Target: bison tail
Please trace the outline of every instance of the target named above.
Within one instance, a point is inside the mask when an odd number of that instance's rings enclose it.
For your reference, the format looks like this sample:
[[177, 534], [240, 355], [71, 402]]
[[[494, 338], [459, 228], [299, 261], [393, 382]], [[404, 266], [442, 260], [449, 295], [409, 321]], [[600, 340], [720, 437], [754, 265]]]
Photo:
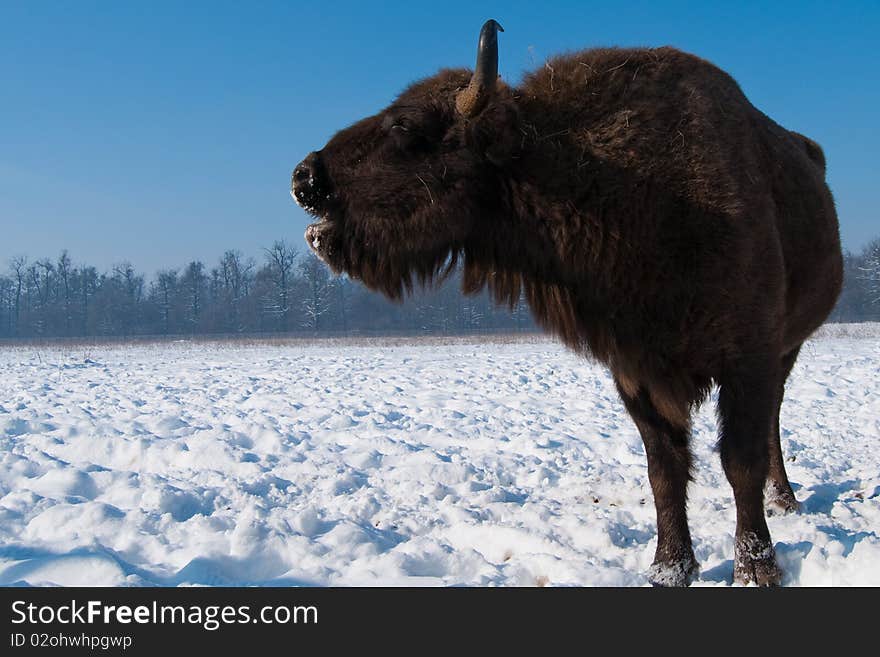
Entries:
[[826, 162], [824, 153], [820, 145], [811, 139], [799, 133], [791, 131], [792, 133], [803, 145], [807, 155], [812, 161], [821, 167], [824, 172], [826, 166]]

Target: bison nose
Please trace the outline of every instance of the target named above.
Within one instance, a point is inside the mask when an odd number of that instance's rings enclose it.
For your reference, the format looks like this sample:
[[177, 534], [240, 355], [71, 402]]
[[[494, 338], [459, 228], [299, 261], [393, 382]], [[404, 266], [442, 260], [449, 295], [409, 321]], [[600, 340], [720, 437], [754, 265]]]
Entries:
[[313, 175], [309, 167], [301, 165], [294, 170], [293, 179], [294, 186], [301, 187], [308, 184], [310, 179], [313, 179]]
[[294, 169], [291, 182], [291, 193], [298, 204], [307, 210], [316, 210], [320, 200], [327, 196], [326, 187], [323, 171], [318, 154], [313, 151]]

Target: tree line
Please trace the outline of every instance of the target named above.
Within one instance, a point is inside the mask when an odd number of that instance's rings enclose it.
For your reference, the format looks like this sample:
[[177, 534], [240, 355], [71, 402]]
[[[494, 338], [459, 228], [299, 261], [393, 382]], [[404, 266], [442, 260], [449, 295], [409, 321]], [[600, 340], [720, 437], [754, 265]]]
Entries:
[[829, 321], [837, 322], [851, 322], [880, 321], [880, 238], [876, 238], [865, 246], [860, 253], [844, 252], [844, 287]]
[[467, 298], [460, 293], [457, 271], [443, 285], [416, 293], [402, 304], [393, 303], [344, 277], [333, 277], [326, 266], [310, 252], [302, 253], [282, 240], [264, 250], [259, 261], [234, 250], [227, 250], [212, 267], [195, 259], [179, 269], [160, 269], [150, 280], [126, 261], [102, 272], [90, 264], [76, 264], [66, 250], [57, 257], [31, 260], [24, 256], [13, 257], [5, 274], [0, 276], [0, 338], [105, 337], [287, 333], [315, 335], [405, 333], [453, 334], [466, 332], [531, 330], [535, 327], [523, 300], [513, 309], [495, 307], [486, 293]]
[[[24, 256], [13, 257], [5, 274], [0, 276], [0, 338], [101, 337], [282, 333], [321, 335], [401, 333], [455, 334], [472, 332], [535, 330], [535, 326], [523, 298], [513, 309], [495, 307], [485, 292], [468, 298], [460, 293], [458, 271], [436, 288], [419, 291], [401, 304], [395, 304], [344, 277], [332, 277], [327, 267], [310, 252], [302, 253], [282, 240], [263, 251], [261, 262], [233, 250], [226, 251], [212, 267], [195, 260], [178, 269], [161, 269], [149, 280], [126, 261], [102, 273], [88, 264], [75, 264], [66, 250], [57, 257], [31, 260]], [[845, 252], [845, 286], [830, 320], [840, 322], [880, 321], [880, 239], [875, 239], [859, 253]]]

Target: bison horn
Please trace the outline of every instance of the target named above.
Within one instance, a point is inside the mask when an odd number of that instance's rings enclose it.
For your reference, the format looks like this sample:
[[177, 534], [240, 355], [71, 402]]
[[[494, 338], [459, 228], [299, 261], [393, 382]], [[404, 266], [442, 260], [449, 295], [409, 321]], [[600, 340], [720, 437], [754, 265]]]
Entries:
[[498, 52], [497, 31], [504, 31], [502, 27], [497, 21], [490, 19], [483, 25], [480, 34], [475, 71], [468, 86], [456, 96], [456, 108], [461, 115], [468, 117], [475, 115], [482, 109], [495, 87], [498, 75]]

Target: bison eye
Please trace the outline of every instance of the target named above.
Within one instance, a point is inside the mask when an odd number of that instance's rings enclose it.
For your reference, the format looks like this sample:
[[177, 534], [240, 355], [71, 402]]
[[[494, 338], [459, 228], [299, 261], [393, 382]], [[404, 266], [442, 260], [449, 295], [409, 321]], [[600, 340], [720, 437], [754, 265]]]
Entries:
[[424, 150], [426, 146], [426, 141], [419, 131], [409, 125], [402, 122], [398, 122], [391, 125], [388, 129], [390, 136], [397, 148], [403, 151], [415, 151]]

